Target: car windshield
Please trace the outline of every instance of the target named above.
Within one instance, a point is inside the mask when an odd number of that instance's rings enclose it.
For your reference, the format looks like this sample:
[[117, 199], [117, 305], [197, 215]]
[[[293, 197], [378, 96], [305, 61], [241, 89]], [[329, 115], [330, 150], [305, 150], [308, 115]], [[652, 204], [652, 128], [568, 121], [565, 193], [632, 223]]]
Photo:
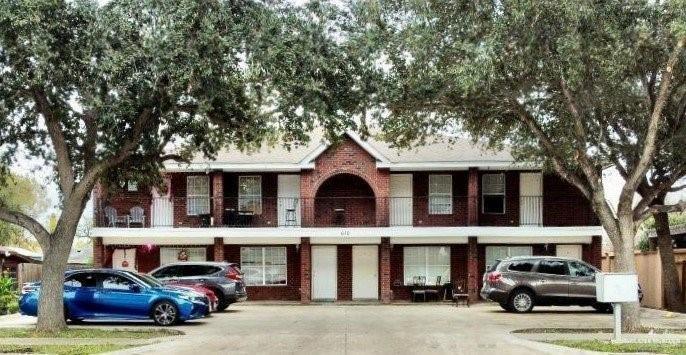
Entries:
[[163, 287], [163, 284], [161, 283], [156, 279], [146, 274], [138, 273], [134, 273], [135, 277], [137, 278], [148, 287]]

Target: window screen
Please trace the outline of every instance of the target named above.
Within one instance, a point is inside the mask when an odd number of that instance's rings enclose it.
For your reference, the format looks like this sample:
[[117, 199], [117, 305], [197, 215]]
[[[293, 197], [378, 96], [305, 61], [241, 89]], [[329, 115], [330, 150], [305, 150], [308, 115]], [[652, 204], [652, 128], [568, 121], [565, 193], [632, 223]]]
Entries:
[[406, 285], [420, 284], [429, 285], [433, 285], [442, 284], [450, 281], [450, 248], [447, 246], [421, 246], [419, 247], [404, 247], [403, 251], [404, 271], [404, 279]]
[[244, 211], [253, 213], [258, 215], [262, 213], [262, 201], [261, 176], [239, 176], [239, 186], [238, 197], [239, 195], [238, 205], [239, 211]]
[[209, 176], [187, 176], [187, 215], [201, 215], [210, 213], [210, 197]]
[[452, 214], [453, 210], [452, 197], [452, 175], [429, 175], [429, 214]]
[[285, 285], [287, 282], [287, 268], [286, 247], [241, 247], [241, 271], [243, 272], [246, 285]]
[[505, 213], [505, 174], [484, 174], [482, 177], [482, 213], [502, 214]]

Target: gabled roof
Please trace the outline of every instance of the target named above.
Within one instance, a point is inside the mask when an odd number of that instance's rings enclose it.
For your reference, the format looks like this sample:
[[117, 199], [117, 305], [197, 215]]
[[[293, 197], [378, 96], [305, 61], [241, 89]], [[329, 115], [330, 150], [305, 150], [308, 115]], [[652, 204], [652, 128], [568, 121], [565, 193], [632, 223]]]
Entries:
[[[383, 165], [379, 167], [386, 167], [390, 161], [381, 153], [373, 146], [366, 141], [362, 139], [359, 135], [351, 131], [347, 131], [345, 134], [355, 142], [368, 153], [377, 160], [377, 164], [380, 163]], [[331, 142], [323, 142], [317, 147], [309, 154], [299, 162], [302, 165], [309, 165], [313, 164], [317, 157], [318, 157], [331, 146]]]
[[[395, 171], [424, 170], [463, 170], [469, 167], [477, 167], [483, 169], [512, 169], [535, 168], [534, 166], [516, 163], [508, 148], [498, 151], [489, 149], [468, 139], [437, 137], [423, 145], [408, 149], [399, 149], [388, 143], [372, 137], [364, 139], [354, 132], [344, 133], [377, 160], [377, 166]], [[316, 131], [311, 134], [308, 142], [288, 147], [264, 143], [260, 148], [246, 152], [230, 147], [219, 152], [215, 160], [208, 159], [201, 155], [195, 156], [190, 163], [170, 163], [166, 165], [168, 171], [202, 171], [219, 170], [243, 172], [264, 171], [294, 172], [314, 168], [314, 160], [332, 145], [326, 140], [322, 131]]]

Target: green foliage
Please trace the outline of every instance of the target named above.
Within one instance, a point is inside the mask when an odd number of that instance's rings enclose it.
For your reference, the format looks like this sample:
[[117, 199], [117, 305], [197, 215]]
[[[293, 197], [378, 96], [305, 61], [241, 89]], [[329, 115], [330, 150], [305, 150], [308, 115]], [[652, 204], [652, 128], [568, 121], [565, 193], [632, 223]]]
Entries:
[[[31, 178], [14, 174], [5, 177], [5, 183], [0, 185], [0, 203], [13, 209], [24, 213], [31, 216], [37, 217], [44, 212], [47, 207], [48, 203], [45, 197], [45, 193], [44, 189], [38, 182]], [[0, 245], [15, 246], [34, 250], [38, 247], [35, 242], [26, 238], [22, 229], [15, 225], [0, 221]]]
[[14, 279], [10, 278], [7, 274], [3, 273], [0, 276], [0, 314], [8, 314], [15, 313], [19, 310], [18, 299], [17, 291]]
[[[382, 62], [378, 69], [384, 80], [377, 101], [382, 109], [377, 111], [384, 137], [402, 147], [419, 143], [436, 132], [453, 134], [463, 130], [492, 147], [511, 146], [516, 157], [522, 160], [547, 164], [557, 157], [570, 172], [581, 171], [579, 154], [586, 154], [592, 167], [616, 165], [630, 172], [644, 146], [648, 120], [654, 107], [661, 78], [660, 73], [681, 37], [686, 23], [686, 5], [683, 1], [669, 2], [635, 1], [487, 1], [434, 0], [426, 2], [404, 1], [391, 2], [369, 1], [357, 3], [352, 11], [358, 21], [357, 29], [351, 36], [369, 55], [369, 62]], [[686, 131], [683, 105], [686, 100], [686, 54], [682, 51], [675, 67], [673, 88], [661, 121], [655, 166], [685, 166], [686, 157], [683, 153]], [[539, 136], [535, 135], [533, 125], [549, 137], [552, 149], [543, 149]], [[570, 101], [579, 106], [580, 128], [575, 125], [575, 116], [570, 107]], [[523, 116], [528, 116], [534, 125], [524, 123]], [[566, 85], [569, 97], [563, 92]]]
[[650, 249], [650, 244], [648, 236], [644, 234], [639, 237], [639, 240], [637, 244], [637, 248], [642, 252], [648, 252]]
[[[159, 184], [158, 170], [165, 159], [187, 159], [197, 151], [212, 158], [223, 145], [230, 144], [238, 149], [249, 149], [267, 138], [280, 137], [287, 145], [307, 139], [311, 127], [321, 124], [331, 133], [355, 126], [351, 112], [359, 112], [365, 84], [362, 68], [344, 45], [336, 41], [329, 26], [337, 21], [333, 9], [325, 4], [313, 2], [304, 7], [295, 7], [282, 2], [242, 1], [112, 1], [101, 4], [97, 1], [19, 1], [3, 0], [0, 5], [0, 129], [0, 158], [7, 166], [16, 161], [18, 150], [22, 146], [32, 155], [56, 162], [58, 157], [49, 141], [54, 139], [43, 123], [46, 115], [55, 117], [63, 131], [71, 167], [77, 182], [90, 167], [111, 162], [131, 143], [135, 149], [123, 162], [108, 167], [105, 176], [114, 183], [132, 179], [145, 184]], [[134, 141], [142, 130], [140, 141]], [[44, 100], [46, 108], [37, 104]]]

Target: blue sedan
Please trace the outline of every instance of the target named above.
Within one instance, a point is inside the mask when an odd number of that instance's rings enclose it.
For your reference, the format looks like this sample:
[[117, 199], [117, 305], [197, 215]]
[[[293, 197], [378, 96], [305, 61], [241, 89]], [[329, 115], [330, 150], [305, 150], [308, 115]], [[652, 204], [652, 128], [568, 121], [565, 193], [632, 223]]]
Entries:
[[[128, 271], [108, 269], [92, 269], [67, 272], [65, 276], [64, 291], [65, 318], [75, 322], [83, 320], [139, 320], [152, 319], [157, 325], [168, 326], [188, 320], [204, 317], [209, 310], [207, 297], [196, 292], [165, 286], [150, 276]], [[40, 289], [40, 285], [27, 289], [20, 299], [20, 309], [22, 314], [36, 316]]]

